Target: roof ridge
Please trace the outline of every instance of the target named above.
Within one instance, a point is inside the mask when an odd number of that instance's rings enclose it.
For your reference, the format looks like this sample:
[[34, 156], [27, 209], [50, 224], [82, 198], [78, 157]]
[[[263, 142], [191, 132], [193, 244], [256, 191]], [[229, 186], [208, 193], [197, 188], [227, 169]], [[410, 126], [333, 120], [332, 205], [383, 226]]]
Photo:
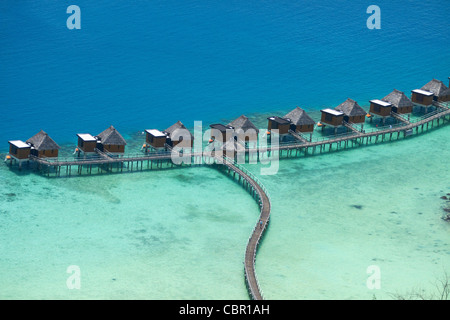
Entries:
[[259, 130], [256, 126], [247, 116], [243, 115], [240, 116], [229, 123], [228, 124], [229, 126], [233, 126], [236, 129], [242, 128], [249, 127], [259, 132]]
[[[316, 122], [308, 115], [308, 114], [304, 109], [298, 106], [295, 107], [297, 108], [295, 108], [285, 115], [284, 118], [288, 118], [296, 125], [308, 124], [309, 123], [312, 124]], [[308, 122], [308, 123], [305, 123], [305, 121]], [[303, 124], [302, 122], [301, 120], [303, 120]]]
[[[27, 140], [28, 143], [32, 144], [35, 149], [41, 149], [42, 146], [46, 146], [51, 145], [49, 146], [59, 149], [60, 147], [45, 131], [41, 130], [39, 132]], [[46, 149], [44, 150], [48, 150], [50, 149]]]
[[[116, 128], [112, 125], [106, 129], [99, 134], [98, 133], [98, 137], [101, 139], [101, 143], [104, 144], [114, 144], [119, 143], [117, 144], [122, 144], [126, 145], [127, 144], [124, 138], [123, 137]], [[116, 140], [120, 140], [118, 141], [113, 141], [116, 143], [107, 143], [108, 139], [110, 139], [113, 134], [116, 136]]]
[[38, 146], [42, 145], [44, 142], [46, 137], [48, 137], [48, 134], [42, 130], [37, 134], [41, 134], [40, 138], [39, 136], [40, 139], [38, 141]]
[[347, 98], [347, 100], [335, 107], [335, 110], [341, 111], [345, 113], [348, 116], [356, 116], [366, 114], [366, 111], [359, 105], [357, 101], [350, 98]]

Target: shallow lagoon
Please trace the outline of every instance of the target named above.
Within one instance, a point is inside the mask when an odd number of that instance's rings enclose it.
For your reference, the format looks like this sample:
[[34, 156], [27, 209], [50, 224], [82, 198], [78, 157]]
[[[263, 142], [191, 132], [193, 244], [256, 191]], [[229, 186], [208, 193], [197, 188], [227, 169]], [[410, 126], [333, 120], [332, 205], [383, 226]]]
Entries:
[[[118, 174], [49, 179], [24, 170], [19, 174], [1, 165], [2, 184], [0, 188], [0, 234], [1, 298], [11, 299], [247, 299], [243, 270], [245, 245], [258, 216], [258, 206], [240, 186], [221, 173], [209, 166]], [[271, 194], [273, 208], [270, 226], [257, 257], [257, 274], [266, 299], [390, 299], [394, 293], [405, 293], [418, 288], [433, 292], [435, 282], [450, 267], [449, 224], [441, 219], [445, 202], [439, 198], [450, 190], [447, 160], [450, 155], [446, 140], [450, 127], [446, 126], [423, 135], [396, 142], [303, 158], [281, 160], [278, 174], [271, 176], [259, 176]], [[69, 265], [78, 265], [81, 271], [81, 290], [69, 290], [65, 284], [69, 274], [65, 272]], [[381, 290], [369, 290], [366, 285], [368, 277], [367, 268], [372, 265], [379, 267], [381, 272]], [[249, 170], [259, 174], [260, 165], [247, 165]]]

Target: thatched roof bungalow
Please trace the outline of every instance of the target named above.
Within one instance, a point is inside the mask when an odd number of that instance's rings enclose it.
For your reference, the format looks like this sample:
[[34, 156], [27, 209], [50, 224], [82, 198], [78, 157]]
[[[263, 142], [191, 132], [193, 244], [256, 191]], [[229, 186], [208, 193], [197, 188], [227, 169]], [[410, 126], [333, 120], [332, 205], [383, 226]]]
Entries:
[[355, 101], [349, 98], [347, 100], [335, 108], [335, 110], [339, 111], [343, 113], [344, 113], [344, 121], [348, 122], [349, 123], [364, 123], [365, 121], [366, 111]]
[[434, 100], [437, 101], [450, 101], [450, 90], [442, 81], [435, 79], [433, 79], [420, 89], [422, 90], [433, 93], [434, 95]]
[[174, 124], [162, 132], [166, 134], [167, 138], [167, 144], [173, 147], [177, 145], [182, 141], [189, 141], [188, 143], [183, 146], [185, 147], [189, 146], [188, 145], [192, 147], [194, 138], [192, 134], [184, 125], [181, 121], [179, 121]]
[[297, 107], [291, 111], [282, 118], [289, 120], [290, 120], [291, 125], [290, 126], [291, 130], [298, 132], [313, 132], [314, 130], [315, 122], [306, 112], [306, 111], [299, 107]]
[[249, 120], [249, 118], [244, 115], [241, 115], [241, 116], [228, 124], [228, 126], [229, 126], [234, 128], [234, 136], [239, 140], [247, 142], [256, 142], [258, 138], [259, 129]]
[[25, 142], [31, 145], [31, 149], [30, 154], [40, 158], [54, 158], [58, 157], [60, 146], [45, 132], [42, 130]]
[[389, 103], [392, 104], [392, 111], [399, 114], [408, 114], [412, 113], [413, 108], [413, 104], [411, 100], [401, 91], [395, 89], [381, 100]]
[[102, 132], [97, 136], [99, 146], [101, 151], [107, 151], [111, 153], [115, 153], [122, 154], [125, 152], [125, 147], [127, 143], [121, 134], [111, 125], [111, 126]]

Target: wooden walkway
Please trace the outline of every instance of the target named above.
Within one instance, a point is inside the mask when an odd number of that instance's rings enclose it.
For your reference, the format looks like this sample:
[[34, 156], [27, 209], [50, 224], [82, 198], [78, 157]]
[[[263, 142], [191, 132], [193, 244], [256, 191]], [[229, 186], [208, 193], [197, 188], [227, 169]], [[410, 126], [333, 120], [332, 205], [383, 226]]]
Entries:
[[[85, 168], [88, 174], [92, 174], [92, 170], [96, 165], [98, 171], [111, 171], [115, 164], [117, 172], [122, 172], [126, 169], [133, 171], [133, 169], [138, 170], [143, 170], [145, 162], [149, 170], [154, 167], [159, 168], [162, 166], [162, 162], [170, 162], [173, 156], [172, 152], [167, 152], [144, 154], [125, 156], [116, 156], [96, 150], [96, 152], [94, 156], [84, 158], [58, 159], [54, 160], [43, 158], [39, 158], [34, 156], [30, 156], [30, 160], [36, 163], [41, 170], [47, 170], [47, 174], [50, 175], [50, 168], [53, 168], [56, 176], [60, 176], [63, 167], [67, 176], [71, 176], [72, 171], [72, 167], [77, 167], [78, 174], [81, 174], [82, 169]], [[196, 154], [192, 154], [192, 156], [199, 156]]]
[[401, 115], [392, 111], [391, 114], [391, 116], [398, 120], [407, 124], [410, 124], [410, 121], [406, 119]]
[[[244, 262], [244, 267], [246, 283], [250, 297], [255, 300], [263, 300], [262, 293], [256, 275], [255, 265], [257, 249], [263, 234], [266, 230], [269, 220], [271, 206], [268, 192], [255, 176], [247, 170], [237, 164], [232, 159], [215, 155], [206, 155], [203, 153], [192, 153], [190, 157], [208, 157], [227, 168], [232, 172], [239, 176], [239, 180], [246, 184], [246, 188], [249, 188], [255, 196], [261, 209], [258, 221], [248, 241]], [[30, 159], [41, 165], [55, 167], [57, 173], [64, 165], [69, 171], [71, 166], [80, 166], [87, 165], [87, 166], [117, 163], [122, 164], [126, 163], [149, 161], [170, 160], [172, 156], [172, 152], [166, 152], [158, 154], [154, 154], [122, 158], [112, 158], [98, 150], [99, 158], [93, 158], [79, 159], [71, 161], [52, 161], [41, 158], [33, 157]]]
[[349, 123], [344, 121], [343, 124], [343, 125], [357, 135], [362, 135], [362, 132], [355, 127], [352, 123]]
[[[276, 151], [305, 150], [319, 147], [322, 151], [328, 144], [330, 151], [333, 144], [341, 145], [343, 143], [356, 142], [360, 145], [370, 143], [375, 136], [377, 142], [380, 136], [384, 142], [385, 135], [391, 139], [395, 133], [398, 139], [402, 133], [404, 137], [411, 134], [413, 129], [416, 129], [416, 134], [421, 127], [423, 132], [425, 125], [428, 130], [429, 123], [433, 128], [435, 120], [439, 126], [439, 121], [450, 121], [446, 117], [450, 115], [450, 108], [438, 103], [434, 103], [438, 110], [433, 113], [428, 114], [425, 118], [415, 122], [410, 122], [400, 116], [398, 117], [403, 119], [403, 123], [394, 127], [377, 130], [370, 132], [363, 131], [361, 132], [350, 124], [347, 125], [352, 131], [352, 133], [316, 141], [309, 141], [299, 134], [291, 133], [299, 142], [269, 146], [262, 150], [256, 149], [246, 149], [247, 152], [253, 151], [257, 154]], [[144, 154], [115, 157], [103, 152], [96, 150], [96, 157], [61, 159], [52, 160], [30, 156], [30, 160], [42, 166], [57, 168], [56, 173], [60, 172], [60, 167], [84, 166], [120, 164], [122, 170], [125, 163], [132, 165], [135, 163], [142, 168], [144, 162], [170, 161], [173, 155], [173, 151], [157, 152]], [[200, 151], [198, 152], [187, 153], [187, 157], [196, 158], [213, 158], [213, 156]]]
[[58, 160], [52, 161], [45, 158], [39, 158], [34, 156], [30, 156], [31, 160], [42, 165], [50, 166], [54, 167], [63, 166], [90, 165], [108, 164], [115, 163], [123, 163], [140, 161], [155, 160], [161, 160], [170, 159], [172, 153], [159, 153], [161, 154], [141, 155], [125, 157], [118, 157], [116, 158], [107, 156], [103, 154], [98, 158], [84, 158], [69, 160]]
[[[239, 178], [257, 200], [261, 209], [259, 218], [248, 241], [245, 254], [244, 263], [245, 278], [250, 297], [256, 301], [264, 298], [256, 276], [255, 266], [257, 250], [262, 237], [268, 226], [270, 216], [271, 206], [269, 194], [257, 177], [243, 167], [239, 165], [232, 159], [213, 154], [208, 154], [203, 152], [191, 152], [186, 155], [191, 159], [207, 159], [221, 163], [223, 168], [227, 168], [229, 173], [237, 174]], [[375, 144], [381, 136], [383, 142], [386, 135], [391, 139], [395, 133], [399, 139], [401, 133], [405, 137], [413, 133], [414, 128], [418, 134], [420, 129], [428, 129], [429, 125], [434, 126], [434, 120], [439, 125], [441, 120], [449, 122], [450, 108], [436, 102], [437, 111], [428, 114], [421, 120], [414, 122], [403, 122], [400, 126], [367, 132], [357, 132], [352, 129], [353, 133], [329, 139], [318, 141], [309, 141], [303, 138], [299, 142], [284, 145], [270, 146], [261, 151], [256, 149], [259, 158], [260, 153], [267, 153], [279, 151], [305, 150], [306, 155], [309, 148], [315, 148], [320, 147], [321, 152], [328, 144], [330, 151], [333, 144], [340, 145], [350, 141], [358, 145], [367, 144], [375, 137]], [[81, 175], [80, 168], [86, 167], [92, 169], [93, 165], [109, 167], [113, 164], [118, 164], [117, 170], [122, 170], [125, 165], [131, 165], [131, 169], [135, 163], [143, 169], [143, 164], [146, 160], [150, 169], [154, 161], [157, 167], [160, 161], [172, 162], [173, 152], [152, 153], [140, 155], [116, 157], [97, 151], [97, 156], [89, 158], [77, 159], [59, 159], [53, 160], [42, 158], [30, 157], [30, 160], [40, 166], [55, 168], [54, 172], [59, 176], [62, 167], [66, 167], [69, 177], [72, 166], [78, 166]]]
[[446, 117], [450, 115], [450, 108], [440, 106], [441, 109], [431, 114], [427, 117], [416, 122], [408, 122], [408, 124], [380, 130], [376, 130], [372, 132], [364, 132], [357, 134], [347, 134], [339, 137], [317, 141], [302, 143], [301, 144], [297, 143], [268, 147], [268, 151], [281, 151], [297, 149], [305, 149], [335, 144], [339, 144], [346, 141], [357, 140], [363, 144], [365, 139], [367, 144], [372, 137], [383, 137], [387, 135], [391, 137], [395, 132], [398, 138], [402, 132], [404, 136], [409, 135], [414, 128], [417, 133], [420, 127], [423, 132], [425, 124], [427, 130], [430, 123], [433, 128], [435, 120], [439, 126], [439, 121], [450, 121]]
[[290, 130], [287, 132], [297, 140], [301, 142], [302, 143], [309, 143], [309, 141], [300, 134], [299, 133], [292, 130]]
[[262, 237], [267, 228], [269, 222], [271, 207], [270, 199], [267, 191], [259, 181], [253, 174], [236, 164], [234, 160], [224, 157], [223, 164], [230, 170], [242, 177], [251, 188], [252, 191], [256, 192], [258, 201], [260, 208], [260, 215], [257, 223], [248, 241], [245, 254], [244, 264], [245, 278], [250, 297], [255, 300], [262, 300], [263, 296], [257, 279], [255, 267], [256, 257], [257, 250]]

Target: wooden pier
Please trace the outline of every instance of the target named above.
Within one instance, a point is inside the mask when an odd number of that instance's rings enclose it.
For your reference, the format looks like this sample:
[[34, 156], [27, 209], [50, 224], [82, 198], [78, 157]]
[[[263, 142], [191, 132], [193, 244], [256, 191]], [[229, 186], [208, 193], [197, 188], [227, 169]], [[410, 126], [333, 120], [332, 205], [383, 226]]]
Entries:
[[[360, 130], [351, 124], [347, 124], [350, 132], [343, 135], [338, 135], [317, 140], [308, 140], [300, 134], [289, 132], [297, 141], [283, 144], [270, 145], [264, 148], [245, 148], [246, 154], [255, 154], [259, 159], [274, 152], [279, 152], [280, 156], [285, 156], [289, 157], [334, 151], [354, 147], [403, 138], [420, 133], [440, 125], [447, 124], [450, 120], [450, 108], [438, 102], [434, 102], [437, 111], [426, 114], [423, 118], [413, 122], [407, 120], [399, 115], [398, 119], [402, 119], [398, 124], [388, 127], [373, 129], [373, 131]], [[94, 156], [82, 158], [75, 157], [66, 159], [58, 158], [54, 159], [42, 158], [30, 155], [29, 160], [37, 165], [37, 169], [48, 176], [52, 175], [61, 176], [64, 172], [68, 176], [72, 176], [72, 168], [76, 167], [79, 176], [84, 172], [88, 174], [93, 174], [96, 167], [97, 173], [108, 172], [122, 172], [158, 168], [175, 166], [172, 160], [174, 155], [171, 149], [164, 151], [122, 156], [114, 156], [113, 154], [96, 149]], [[190, 163], [198, 164], [204, 161], [211, 163], [213, 155], [200, 151], [196, 152], [191, 150], [191, 152], [186, 152], [185, 157], [190, 159]]]
[[223, 157], [223, 165], [227, 170], [228, 174], [233, 174], [233, 178], [237, 173], [239, 181], [242, 181], [243, 186], [246, 188], [257, 201], [260, 207], [260, 215], [247, 244], [244, 261], [244, 269], [246, 284], [250, 297], [255, 300], [263, 300], [263, 295], [257, 279], [255, 266], [256, 260], [256, 254], [262, 237], [268, 226], [271, 208], [271, 204], [269, 194], [259, 179], [250, 172], [241, 166], [235, 163], [235, 161], [226, 157]]
[[[396, 139], [405, 138], [414, 134], [419, 134], [431, 128], [450, 123], [450, 108], [438, 102], [434, 102], [435, 111], [427, 114], [415, 122], [409, 121], [399, 116], [401, 122], [393, 127], [375, 129], [371, 132], [356, 129], [353, 125], [349, 124], [350, 133], [344, 135], [316, 141], [309, 141], [300, 135], [296, 136], [297, 142], [270, 146], [262, 150], [246, 148], [246, 153], [256, 152], [258, 159], [273, 152], [279, 152], [281, 157], [284, 152], [287, 157], [300, 155], [308, 155], [311, 149], [314, 155], [317, 149], [322, 153], [350, 147], [354, 147]], [[269, 194], [257, 177], [231, 159], [220, 155], [208, 153], [202, 151], [196, 152], [185, 153], [185, 158], [190, 158], [190, 164], [214, 163], [221, 164], [216, 167], [225, 169], [227, 173], [237, 178], [258, 202], [260, 209], [260, 215], [247, 244], [244, 261], [245, 281], [251, 298], [257, 300], [263, 299], [263, 295], [257, 279], [255, 267], [257, 250], [262, 237], [268, 226], [271, 208], [271, 204]], [[29, 160], [37, 165], [38, 170], [49, 175], [53, 172], [57, 178], [61, 176], [61, 172], [65, 172], [68, 177], [72, 172], [72, 167], [76, 167], [79, 175], [84, 171], [88, 174], [92, 174], [92, 170], [96, 167], [98, 174], [102, 171], [113, 172], [114, 168], [118, 172], [138, 170], [144, 170], [145, 163], [147, 169], [162, 168], [164, 163], [168, 167], [179, 166], [173, 164], [173, 156], [181, 156], [171, 151], [167, 151], [117, 157], [109, 153], [96, 150], [96, 155], [92, 157], [65, 159], [49, 159], [30, 156]]]
[[400, 121], [407, 124], [408, 126], [410, 123], [410, 121], [406, 119], [401, 115], [397, 113], [392, 111], [391, 114], [391, 116], [398, 120], [399, 121]]
[[[434, 104], [438, 110], [427, 114], [421, 119], [415, 122], [411, 122], [406, 120], [398, 125], [389, 127], [382, 129], [375, 129], [371, 132], [364, 131], [360, 132], [352, 132], [352, 133], [321, 140], [308, 142], [281, 144], [277, 146], [269, 146], [266, 152], [272, 152], [276, 151], [280, 152], [280, 157], [284, 151], [287, 157], [300, 155], [303, 152], [306, 156], [311, 149], [314, 155], [317, 148], [321, 153], [327, 151], [339, 150], [343, 148], [347, 148], [351, 146], [359, 146], [366, 145], [373, 143], [383, 142], [389, 140], [404, 138], [414, 134], [418, 134], [433, 128], [450, 122], [450, 109], [441, 103], [435, 102]], [[292, 151], [296, 151], [294, 155]]]
[[352, 124], [345, 121], [343, 121], [343, 125], [348, 129], [357, 135], [362, 135], [362, 134], [361, 130], [359, 130]]
[[299, 133], [292, 130], [290, 130], [287, 132], [297, 140], [301, 142], [302, 143], [306, 143], [310, 142]]

